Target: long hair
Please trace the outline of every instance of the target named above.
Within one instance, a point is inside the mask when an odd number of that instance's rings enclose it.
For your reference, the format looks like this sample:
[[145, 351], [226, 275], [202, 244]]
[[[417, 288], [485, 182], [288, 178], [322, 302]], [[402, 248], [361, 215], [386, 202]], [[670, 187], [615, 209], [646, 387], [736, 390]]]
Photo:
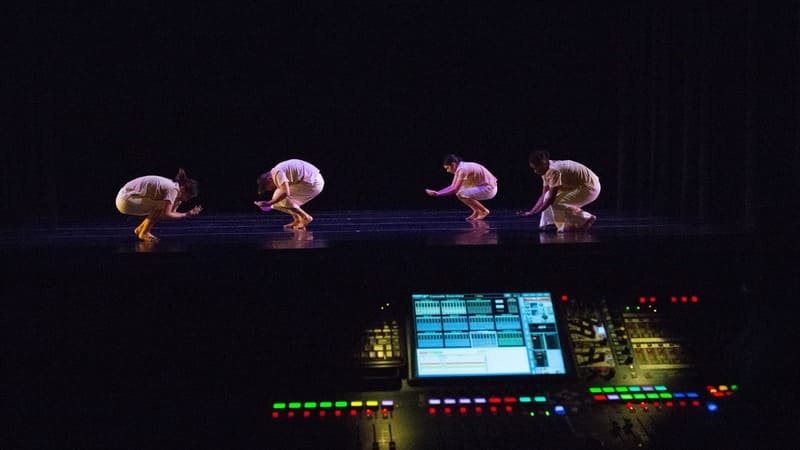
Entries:
[[196, 180], [189, 178], [183, 168], [179, 168], [177, 173], [174, 179], [184, 190], [186, 196], [190, 198], [196, 198], [199, 192], [198, 185]]

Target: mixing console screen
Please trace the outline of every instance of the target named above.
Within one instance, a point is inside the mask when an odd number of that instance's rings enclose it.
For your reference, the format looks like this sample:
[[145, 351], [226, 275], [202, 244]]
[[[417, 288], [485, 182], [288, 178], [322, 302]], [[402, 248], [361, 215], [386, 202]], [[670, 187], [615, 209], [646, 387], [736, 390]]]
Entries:
[[523, 375], [566, 375], [565, 360], [559, 336], [559, 329], [551, 297], [547, 292], [507, 293], [443, 294], [413, 294], [412, 299], [412, 322], [414, 329], [411, 345], [413, 378], [417, 380], [446, 377], [496, 376]]

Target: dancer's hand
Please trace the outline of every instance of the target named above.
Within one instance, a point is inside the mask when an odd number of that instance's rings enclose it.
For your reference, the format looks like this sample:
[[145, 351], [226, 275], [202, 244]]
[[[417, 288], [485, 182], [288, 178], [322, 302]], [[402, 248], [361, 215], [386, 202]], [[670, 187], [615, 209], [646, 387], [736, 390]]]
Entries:
[[254, 204], [262, 210], [262, 211], [267, 212], [273, 209], [271, 204], [270, 206], [267, 201], [254, 201]]
[[426, 194], [432, 197], [437, 197], [438, 195], [437, 191], [429, 189], [425, 189]]
[[528, 217], [534, 214], [529, 210], [526, 211], [517, 211], [516, 215], [519, 217]]
[[189, 211], [187, 213], [188, 216], [195, 216], [199, 214], [202, 210], [203, 209], [201, 205], [197, 205]]

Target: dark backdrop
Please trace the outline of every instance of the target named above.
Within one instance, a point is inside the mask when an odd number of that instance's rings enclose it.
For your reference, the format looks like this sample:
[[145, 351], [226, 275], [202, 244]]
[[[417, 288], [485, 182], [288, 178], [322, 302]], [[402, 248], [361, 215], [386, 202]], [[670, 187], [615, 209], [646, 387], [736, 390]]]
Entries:
[[573, 159], [586, 163], [600, 175], [604, 191], [594, 208], [754, 226], [780, 215], [782, 222], [796, 220], [799, 129], [800, 5], [796, 2], [697, 2], [594, 2], [591, 6], [531, 1], [515, 7], [457, 2], [433, 7], [427, 2], [329, 2], [327, 6], [304, 2], [285, 5], [267, 2], [172, 3], [162, 2], [31, 4], [9, 8], [11, 19], [4, 122], [0, 210], [10, 219], [56, 222], [64, 218], [115, 215], [114, 198], [122, 183], [146, 173], [171, 177], [182, 166], [201, 183], [201, 201], [207, 213], [252, 212], [256, 175], [279, 161], [296, 156], [320, 166], [328, 184], [310, 210], [456, 207], [455, 199], [427, 199], [422, 189], [447, 185], [451, 178], [441, 169], [441, 155], [451, 152], [486, 165], [500, 178], [500, 192], [490, 207], [529, 208], [541, 186], [527, 166], [527, 155], [534, 147], [549, 147], [555, 159]]

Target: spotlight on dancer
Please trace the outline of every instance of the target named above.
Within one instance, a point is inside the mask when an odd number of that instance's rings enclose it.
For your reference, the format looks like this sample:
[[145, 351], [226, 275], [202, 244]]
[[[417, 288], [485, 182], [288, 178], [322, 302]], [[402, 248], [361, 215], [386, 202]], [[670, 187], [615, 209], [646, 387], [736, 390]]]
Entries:
[[529, 165], [534, 172], [542, 177], [543, 183], [542, 192], [534, 206], [530, 210], [517, 212], [518, 216], [525, 217], [541, 213], [539, 229], [543, 231], [548, 231], [552, 229], [559, 232], [580, 231], [588, 231], [596, 220], [594, 216], [581, 208], [597, 199], [601, 190], [599, 178], [595, 173], [583, 164], [569, 160], [551, 160], [549, 152], [542, 150], [536, 150], [529, 155]]
[[131, 180], [120, 189], [116, 198], [116, 207], [123, 214], [146, 217], [135, 229], [134, 233], [140, 241], [156, 242], [158, 239], [151, 231], [157, 222], [164, 219], [179, 219], [198, 215], [202, 210], [202, 206], [198, 205], [186, 212], [179, 212], [178, 209], [181, 204], [198, 196], [198, 184], [195, 180], [188, 178], [184, 169], [179, 169], [174, 180], [154, 175], [144, 176]]
[[482, 220], [491, 212], [480, 202], [494, 198], [497, 193], [497, 178], [483, 165], [473, 162], [465, 162], [458, 155], [448, 154], [443, 158], [443, 166], [446, 172], [454, 175], [450, 186], [439, 190], [425, 189], [426, 194], [432, 197], [437, 197], [455, 194], [458, 199], [472, 210], [472, 214], [465, 220]]
[[284, 229], [304, 229], [314, 218], [300, 207], [321, 193], [324, 187], [324, 180], [318, 168], [311, 163], [298, 159], [290, 159], [279, 163], [267, 172], [261, 174], [256, 180], [259, 195], [272, 191], [272, 198], [267, 201], [254, 201], [255, 205], [265, 212], [275, 210], [291, 216], [292, 221], [284, 225]]

